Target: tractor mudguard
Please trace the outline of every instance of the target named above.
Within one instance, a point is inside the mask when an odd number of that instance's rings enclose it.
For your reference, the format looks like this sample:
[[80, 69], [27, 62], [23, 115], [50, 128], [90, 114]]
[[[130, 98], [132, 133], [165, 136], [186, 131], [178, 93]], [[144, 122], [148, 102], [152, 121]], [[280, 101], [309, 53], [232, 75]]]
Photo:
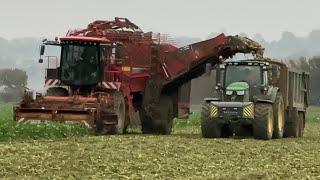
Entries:
[[277, 87], [270, 87], [266, 95], [258, 95], [254, 96], [254, 101], [257, 102], [264, 102], [273, 104], [274, 103], [276, 99], [277, 93], [279, 90], [279, 88]]
[[274, 103], [276, 99], [277, 94], [279, 90], [279, 88], [277, 87], [270, 87], [267, 93], [267, 96], [268, 94], [271, 98], [272, 103]]

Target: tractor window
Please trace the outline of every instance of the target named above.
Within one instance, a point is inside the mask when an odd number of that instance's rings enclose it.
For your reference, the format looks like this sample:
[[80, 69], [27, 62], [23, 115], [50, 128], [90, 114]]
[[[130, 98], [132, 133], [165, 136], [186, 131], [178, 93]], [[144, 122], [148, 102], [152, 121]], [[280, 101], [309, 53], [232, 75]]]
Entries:
[[239, 66], [234, 65], [230, 65], [226, 67], [226, 71], [225, 78], [226, 86], [234, 82], [247, 82], [250, 86], [251, 87], [260, 86], [262, 83], [262, 78], [261, 67], [259, 66], [245, 66], [237, 65]]

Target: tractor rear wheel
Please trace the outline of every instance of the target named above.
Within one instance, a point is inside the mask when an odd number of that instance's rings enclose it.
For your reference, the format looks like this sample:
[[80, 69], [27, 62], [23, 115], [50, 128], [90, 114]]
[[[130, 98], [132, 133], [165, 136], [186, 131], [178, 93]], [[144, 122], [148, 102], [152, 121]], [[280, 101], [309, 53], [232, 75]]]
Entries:
[[255, 113], [253, 123], [253, 132], [254, 138], [258, 139], [269, 140], [272, 138], [273, 132], [273, 121], [274, 123], [273, 109], [272, 104], [266, 103], [262, 103], [258, 102], [255, 106]]
[[292, 109], [294, 110], [288, 111], [290, 112], [287, 120], [286, 119], [285, 130], [284, 136], [287, 137], [299, 137], [300, 135], [300, 127], [301, 121], [299, 115], [299, 114], [296, 108]]
[[284, 118], [284, 104], [282, 95], [279, 92], [276, 97], [276, 100], [273, 106], [274, 120], [274, 125], [273, 138], [282, 138], [284, 133], [284, 127], [285, 123]]
[[220, 125], [218, 124], [217, 119], [218, 118], [214, 118], [210, 117], [210, 112], [211, 110], [210, 103], [206, 102], [202, 104], [201, 121], [201, 128], [202, 136], [205, 138], [217, 138], [221, 137], [222, 133], [221, 130], [222, 130]]

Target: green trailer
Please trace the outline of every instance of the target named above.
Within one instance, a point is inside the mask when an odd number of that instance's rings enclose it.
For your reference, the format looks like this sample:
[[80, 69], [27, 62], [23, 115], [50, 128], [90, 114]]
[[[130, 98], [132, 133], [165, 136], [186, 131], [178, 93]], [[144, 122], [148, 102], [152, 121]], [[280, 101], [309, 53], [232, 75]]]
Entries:
[[202, 108], [201, 121], [201, 128], [203, 137], [210, 138], [228, 137], [233, 135], [240, 136], [249, 136], [253, 135], [255, 139], [263, 139], [268, 140], [273, 138], [292, 137], [302, 137], [305, 123], [305, 115], [308, 104], [309, 78], [309, 74], [301, 71], [290, 69], [286, 64], [276, 61], [268, 59], [252, 59], [254, 60], [231, 61], [220, 64], [215, 67], [216, 71], [216, 89], [213, 97], [205, 98]]

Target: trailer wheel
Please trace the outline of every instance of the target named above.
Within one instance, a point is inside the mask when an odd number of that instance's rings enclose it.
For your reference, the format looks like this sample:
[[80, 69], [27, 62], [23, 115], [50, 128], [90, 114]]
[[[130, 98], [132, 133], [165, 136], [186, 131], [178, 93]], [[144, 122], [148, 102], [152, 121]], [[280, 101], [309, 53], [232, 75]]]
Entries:
[[68, 96], [69, 94], [68, 90], [64, 88], [60, 87], [51, 87], [47, 89], [46, 94], [46, 95], [51, 96]]
[[284, 133], [284, 127], [285, 123], [284, 118], [284, 107], [283, 98], [281, 94], [279, 93], [277, 93], [276, 100], [273, 106], [274, 120], [274, 125], [273, 138], [282, 138]]
[[217, 138], [221, 137], [221, 128], [217, 121], [217, 118], [211, 118], [210, 115], [210, 103], [206, 102], [202, 104], [201, 121], [201, 128], [202, 136], [205, 138]]
[[305, 114], [306, 113], [302, 112], [297, 113], [299, 114], [299, 137], [303, 137], [305, 125]]
[[274, 123], [273, 109], [272, 104], [258, 102], [255, 106], [255, 117], [253, 121], [253, 132], [254, 138], [258, 139], [269, 140], [272, 138], [273, 132], [273, 121]]
[[296, 108], [292, 109], [294, 110], [289, 111], [288, 118], [286, 121], [285, 128], [284, 136], [287, 137], [299, 137], [300, 131], [300, 124], [301, 124], [298, 112]]

